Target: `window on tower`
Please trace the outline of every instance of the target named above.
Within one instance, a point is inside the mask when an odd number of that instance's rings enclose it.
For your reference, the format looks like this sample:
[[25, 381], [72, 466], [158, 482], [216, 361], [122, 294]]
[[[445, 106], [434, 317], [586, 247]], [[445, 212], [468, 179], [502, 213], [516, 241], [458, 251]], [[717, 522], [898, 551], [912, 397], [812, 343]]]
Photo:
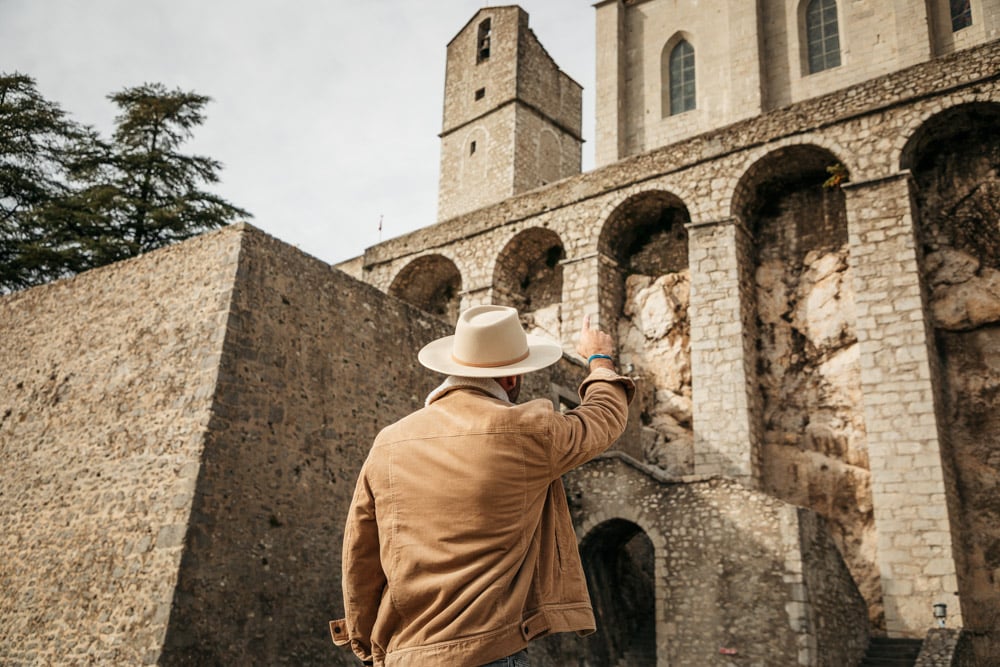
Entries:
[[477, 42], [477, 63], [483, 62], [489, 58], [490, 54], [491, 32], [491, 19], [487, 18], [479, 24]]
[[814, 73], [839, 66], [841, 63], [836, 0], [810, 0], [806, 12], [806, 35], [808, 50], [809, 72]]
[[971, 0], [950, 0], [950, 13], [953, 31], [957, 31], [972, 25], [971, 4]]
[[695, 80], [695, 66], [694, 49], [688, 41], [682, 39], [670, 52], [669, 65], [670, 116], [696, 109]]

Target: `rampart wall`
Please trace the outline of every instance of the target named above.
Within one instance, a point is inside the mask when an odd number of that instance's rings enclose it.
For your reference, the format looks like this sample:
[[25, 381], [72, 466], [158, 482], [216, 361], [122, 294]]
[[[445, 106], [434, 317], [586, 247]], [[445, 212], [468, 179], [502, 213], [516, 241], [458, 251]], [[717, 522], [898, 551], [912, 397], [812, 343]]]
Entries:
[[76, 664], [150, 664], [156, 662], [168, 622], [215, 393], [240, 248], [241, 234], [230, 228], [174, 247], [0, 299], [0, 524], [0, 663], [7, 665]]
[[72, 664], [351, 664], [330, 644], [326, 622], [340, 613], [340, 547], [346, 505], [368, 446], [381, 426], [413, 409], [437, 380], [414, 364], [416, 349], [449, 327], [246, 225], [237, 225], [149, 255], [0, 299], [3, 381], [0, 428], [0, 457], [2, 461], [0, 563], [0, 662], [6, 665]]
[[358, 472], [377, 430], [418, 406], [438, 379], [415, 364], [416, 351], [430, 339], [449, 333], [447, 325], [375, 290], [265, 234], [250, 228], [240, 234], [241, 248], [211, 416], [207, 428], [170, 621], [160, 665], [220, 664], [354, 664], [350, 655], [332, 646], [325, 621], [341, 617], [340, 560], [343, 527]]
[[[138, 258], [0, 299], [2, 389], [0, 393], [0, 516], [6, 529], [0, 537], [0, 663], [7, 665], [72, 664], [345, 664], [356, 659], [331, 644], [326, 621], [342, 615], [340, 572], [342, 531], [358, 471], [379, 428], [419, 407], [440, 378], [416, 364], [416, 352], [424, 343], [453, 331], [447, 324], [350, 277], [248, 225], [235, 225]], [[523, 393], [573, 405], [583, 366], [566, 360], [526, 381]]]

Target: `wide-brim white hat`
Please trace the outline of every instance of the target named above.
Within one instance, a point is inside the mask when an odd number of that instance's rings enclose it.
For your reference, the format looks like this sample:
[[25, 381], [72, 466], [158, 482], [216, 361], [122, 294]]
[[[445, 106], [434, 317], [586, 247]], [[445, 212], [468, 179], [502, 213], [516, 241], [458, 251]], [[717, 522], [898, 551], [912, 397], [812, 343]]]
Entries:
[[470, 308], [459, 316], [454, 335], [443, 337], [424, 346], [418, 354], [418, 361], [427, 369], [450, 375], [493, 378], [524, 374], [542, 369], [558, 361], [563, 355], [562, 345], [541, 337], [525, 334], [515, 308], [489, 305]]

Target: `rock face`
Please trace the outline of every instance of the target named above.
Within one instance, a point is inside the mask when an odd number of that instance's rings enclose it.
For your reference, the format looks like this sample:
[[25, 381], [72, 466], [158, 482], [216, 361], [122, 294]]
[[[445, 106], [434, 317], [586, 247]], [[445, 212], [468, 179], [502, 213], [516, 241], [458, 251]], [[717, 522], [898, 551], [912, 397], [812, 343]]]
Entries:
[[690, 300], [690, 273], [685, 269], [656, 277], [635, 273], [627, 277], [625, 302], [618, 328], [621, 362], [623, 368], [632, 368], [632, 373], [643, 379], [642, 414], [642, 450], [645, 461], [674, 476], [689, 474], [693, 471], [693, 450], [690, 351], [690, 328], [687, 311]]
[[963, 619], [969, 628], [996, 628], [1000, 596], [1000, 378], [1000, 187], [1000, 137], [973, 131], [979, 122], [997, 122], [998, 111], [971, 104], [928, 130], [935, 137], [913, 161], [920, 219], [919, 232], [924, 251], [923, 272], [942, 373], [942, 398], [947, 450], [951, 456], [959, 492], [957, 503], [961, 515], [962, 545], [966, 554], [963, 593]]
[[763, 400], [763, 433], [762, 464], [764, 489], [787, 501], [809, 507], [828, 519], [829, 530], [869, 606], [870, 617], [876, 628], [882, 624], [882, 609], [860, 377], [859, 351], [856, 338], [854, 299], [849, 265], [843, 194], [822, 189], [817, 178], [811, 182], [785, 183], [779, 195], [772, 195], [755, 222], [758, 261], [755, 273], [758, 327], [757, 360], [758, 380]]

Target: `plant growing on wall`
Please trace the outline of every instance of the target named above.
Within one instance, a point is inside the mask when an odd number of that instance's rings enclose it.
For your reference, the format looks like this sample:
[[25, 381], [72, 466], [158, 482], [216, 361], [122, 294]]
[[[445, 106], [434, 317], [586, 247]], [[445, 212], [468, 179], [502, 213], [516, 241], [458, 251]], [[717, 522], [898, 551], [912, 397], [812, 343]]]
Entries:
[[848, 174], [846, 167], [840, 163], [837, 163], [826, 167], [826, 172], [831, 175], [823, 182], [823, 187], [827, 189], [839, 188], [841, 184], [847, 180]]
[[102, 140], [93, 130], [68, 120], [58, 106], [41, 98], [29, 76], [0, 74], [0, 292], [12, 291], [127, 258], [168, 245], [251, 214], [202, 188], [206, 184], [217, 182], [221, 164], [211, 158], [183, 153], [181, 147], [205, 119], [203, 109], [211, 98], [150, 83], [125, 89], [108, 97], [120, 109], [111, 141]]

